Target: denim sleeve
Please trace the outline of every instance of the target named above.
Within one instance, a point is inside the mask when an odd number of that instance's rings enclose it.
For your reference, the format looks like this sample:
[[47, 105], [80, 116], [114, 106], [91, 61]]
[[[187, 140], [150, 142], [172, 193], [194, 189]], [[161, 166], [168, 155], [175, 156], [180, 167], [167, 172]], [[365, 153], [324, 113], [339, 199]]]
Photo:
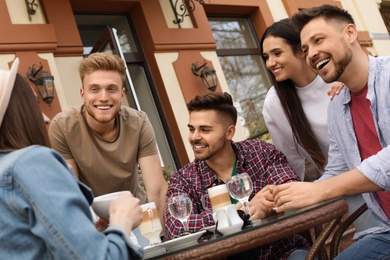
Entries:
[[390, 146], [385, 147], [375, 155], [372, 156], [364, 160], [357, 168], [364, 175], [374, 183], [379, 186], [385, 191], [390, 191]]
[[329, 129], [329, 139], [330, 143], [328, 155], [328, 162], [326, 166], [323, 174], [319, 179], [319, 180], [323, 180], [334, 176], [337, 175], [342, 172], [348, 171], [349, 169], [347, 165], [343, 156], [343, 154], [340, 150], [331, 131]]
[[48, 250], [54, 259], [130, 259], [129, 252], [136, 258], [140, 258], [123, 238], [124, 234], [118, 231], [114, 232], [109, 230], [105, 233], [98, 232], [93, 224], [87, 200], [83, 195], [74, 176], [61, 156], [56, 152], [47, 148], [39, 147], [24, 155], [14, 166], [15, 188], [14, 193], [15, 209], [22, 215], [27, 213], [26, 219], [29, 223], [31, 233], [39, 239], [44, 240]]
[[369, 56], [369, 67], [368, 92], [367, 97], [371, 103], [371, 111], [372, 111], [379, 136], [380, 142], [383, 148], [376, 154], [364, 160], [357, 168], [361, 172], [369, 179], [380, 187], [385, 191], [390, 191], [390, 145], [389, 147], [390, 139], [390, 107], [389, 103], [390, 93], [390, 57], [384, 57], [376, 58], [372, 56]]
[[[343, 113], [339, 112], [340, 108], [345, 97], [340, 93], [340, 97], [338, 97], [329, 104], [327, 112], [328, 114], [328, 132], [329, 140], [328, 161], [323, 174], [318, 180], [323, 180], [334, 176], [346, 171], [350, 170], [348, 163], [346, 159], [348, 157], [347, 154], [355, 154], [359, 152], [357, 151], [347, 150], [350, 149], [355, 149], [352, 145], [348, 144], [349, 138], [349, 134], [346, 128], [347, 120], [343, 117]], [[344, 147], [340, 147], [341, 143]]]

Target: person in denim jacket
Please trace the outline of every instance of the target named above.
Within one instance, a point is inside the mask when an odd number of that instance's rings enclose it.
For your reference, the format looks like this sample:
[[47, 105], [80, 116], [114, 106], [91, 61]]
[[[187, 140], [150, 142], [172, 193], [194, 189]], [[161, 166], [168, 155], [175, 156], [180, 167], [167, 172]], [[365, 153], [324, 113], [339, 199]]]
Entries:
[[93, 199], [93, 194], [89, 188], [78, 182], [62, 156], [49, 148], [49, 142], [42, 115], [32, 89], [27, 82], [21, 75], [17, 74], [19, 59], [17, 58], [13, 63], [11, 71], [0, 71], [0, 227], [0, 259], [140, 259], [143, 251], [129, 240], [130, 231], [139, 225], [142, 217], [138, 199], [133, 197], [129, 192], [122, 193], [117, 199], [113, 200], [110, 206], [110, 226], [102, 232], [98, 231], [94, 225], [89, 206]]
[[372, 210], [374, 217], [381, 221], [381, 225], [365, 231], [360, 239], [341, 253], [336, 259], [388, 259], [390, 255], [390, 135], [390, 57], [380, 57], [376, 58], [366, 54], [361, 47], [357, 37], [358, 31], [351, 15], [343, 9], [330, 5], [325, 5], [298, 12], [291, 18], [300, 31], [302, 49], [306, 56], [306, 60], [311, 67], [316, 70], [327, 83], [337, 80], [343, 82], [346, 86], [335, 100], [328, 106], [328, 122], [330, 141], [328, 164], [323, 175], [317, 183], [306, 183], [284, 184], [277, 187], [273, 191], [277, 213], [293, 208], [308, 206], [335, 197], [362, 193], [368, 208]]

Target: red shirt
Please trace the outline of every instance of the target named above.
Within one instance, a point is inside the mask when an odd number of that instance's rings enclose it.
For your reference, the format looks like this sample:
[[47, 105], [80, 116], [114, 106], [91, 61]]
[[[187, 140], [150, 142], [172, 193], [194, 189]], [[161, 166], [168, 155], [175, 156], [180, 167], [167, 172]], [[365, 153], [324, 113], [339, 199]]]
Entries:
[[[368, 89], [367, 84], [362, 90], [357, 93], [351, 93], [351, 101], [350, 105], [353, 122], [353, 124], [361, 158], [363, 160], [371, 156], [376, 154], [383, 149], [380, 143], [377, 131], [375, 126], [373, 117], [372, 113], [370, 109], [371, 103], [366, 97]], [[390, 220], [390, 192], [377, 191], [379, 192], [376, 192], [379, 203], [387, 216]]]

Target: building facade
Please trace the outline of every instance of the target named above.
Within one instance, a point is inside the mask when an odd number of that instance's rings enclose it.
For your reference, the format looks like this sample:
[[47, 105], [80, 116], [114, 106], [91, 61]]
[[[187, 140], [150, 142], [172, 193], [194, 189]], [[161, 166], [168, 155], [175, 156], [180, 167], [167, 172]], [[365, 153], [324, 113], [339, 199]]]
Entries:
[[[64, 109], [81, 104], [79, 93], [81, 85], [77, 70], [79, 62], [84, 56], [97, 51], [112, 52], [124, 58], [128, 66], [126, 101], [128, 105], [147, 112], [154, 127], [163, 164], [174, 170], [193, 160], [192, 150], [187, 141], [188, 115], [185, 104], [194, 97], [208, 92], [201, 78], [193, 73], [193, 68], [200, 68], [199, 73], [206, 66], [215, 69], [217, 78], [217, 90], [231, 93], [240, 116], [235, 141], [262, 135], [266, 130], [261, 113], [264, 97], [271, 85], [259, 48], [258, 42], [266, 27], [279, 20], [291, 16], [298, 10], [324, 4], [336, 5], [349, 11], [356, 21], [361, 45], [372, 55], [390, 55], [389, 19], [389, 1], [379, 0], [243, 0], [61, 0], [0, 0], [0, 69], [8, 69], [17, 56], [20, 60], [19, 73], [27, 76], [30, 68], [41, 68], [54, 76], [55, 96], [50, 106], [43, 101], [39, 103], [42, 111], [51, 118]], [[35, 84], [30, 80], [31, 85], [36, 88]]]

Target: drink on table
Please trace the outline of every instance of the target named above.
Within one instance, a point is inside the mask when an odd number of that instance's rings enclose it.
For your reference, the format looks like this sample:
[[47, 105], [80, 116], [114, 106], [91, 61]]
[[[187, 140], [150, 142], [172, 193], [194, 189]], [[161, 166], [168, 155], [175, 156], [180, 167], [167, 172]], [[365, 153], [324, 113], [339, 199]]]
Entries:
[[142, 221], [139, 227], [142, 235], [143, 236], [149, 240], [151, 245], [161, 243], [160, 234], [162, 232], [162, 228], [160, 220], [159, 220], [157, 211], [156, 206], [154, 202], [152, 202], [145, 204], [141, 205], [142, 211], [143, 216]]
[[208, 192], [213, 211], [215, 212], [218, 209], [222, 207], [230, 205], [231, 203], [230, 197], [225, 183], [221, 185], [215, 186], [208, 189]]

